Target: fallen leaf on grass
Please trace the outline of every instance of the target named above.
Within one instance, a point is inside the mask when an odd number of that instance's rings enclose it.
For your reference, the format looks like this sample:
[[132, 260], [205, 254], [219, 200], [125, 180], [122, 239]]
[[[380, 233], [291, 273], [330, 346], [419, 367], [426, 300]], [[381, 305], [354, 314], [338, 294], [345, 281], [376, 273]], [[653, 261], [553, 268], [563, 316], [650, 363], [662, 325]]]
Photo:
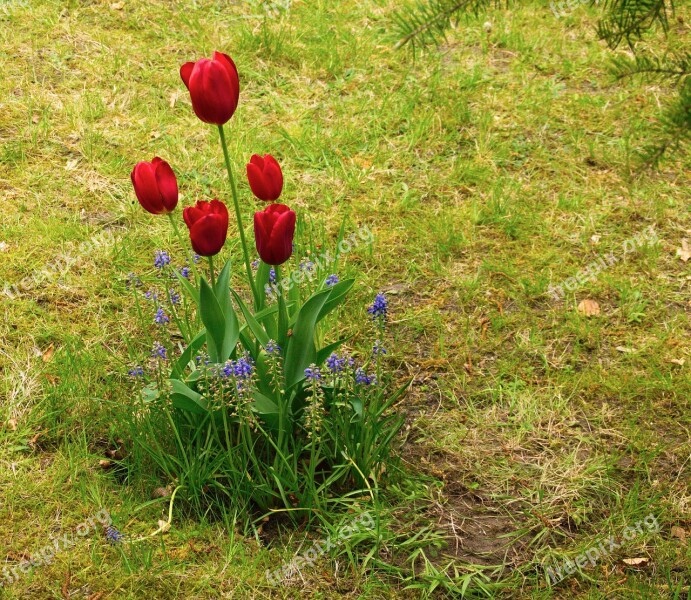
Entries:
[[617, 346], [615, 349], [620, 352], [625, 353], [634, 353], [636, 350], [632, 348], [629, 348], [621, 346]]
[[44, 363], [45, 363], [49, 362], [52, 358], [54, 353], [54, 345], [52, 342], [44, 353], [43, 351], [42, 358]]
[[70, 596], [69, 587], [70, 589], [71, 577], [71, 573], [68, 571], [67, 575], [66, 573], [66, 578], [61, 588], [62, 595], [64, 599], [69, 600]]
[[171, 492], [169, 488], [163, 487], [159, 487], [155, 489], [154, 489], [152, 493], [152, 498], [156, 499], [157, 498], [162, 498], [169, 497], [171, 496]]
[[42, 434], [42, 432], [40, 431], [37, 433], [29, 440], [28, 445], [32, 448], [35, 446], [39, 438]]
[[690, 248], [686, 239], [682, 239], [681, 244], [681, 248], [676, 249], [676, 255], [680, 257], [683, 262], [687, 262], [691, 256], [691, 246]]
[[590, 299], [586, 299], [581, 301], [577, 307], [578, 312], [586, 316], [587, 317], [600, 315], [600, 308], [599, 304], [595, 301]]
[[110, 8], [113, 10], [121, 10], [124, 8], [125, 4], [124, 2], [116, 2], [112, 4], [111, 4]]
[[638, 557], [636, 558], [622, 559], [622, 562], [630, 566], [643, 566], [648, 563], [650, 559], [646, 557]]
[[686, 542], [687, 532], [681, 527], [677, 526], [673, 526], [671, 529], [671, 535], [681, 540], [682, 544]]
[[5, 241], [1, 241], [0, 244], [0, 251], [3, 252], [7, 251], [8, 247], [8, 245]]
[[16, 431], [17, 429], [17, 420], [15, 419], [9, 419], [6, 423], [6, 427], [11, 431]]
[[670, 362], [677, 365], [682, 366], [685, 364], [685, 359], [683, 358], [679, 359], [670, 359]]

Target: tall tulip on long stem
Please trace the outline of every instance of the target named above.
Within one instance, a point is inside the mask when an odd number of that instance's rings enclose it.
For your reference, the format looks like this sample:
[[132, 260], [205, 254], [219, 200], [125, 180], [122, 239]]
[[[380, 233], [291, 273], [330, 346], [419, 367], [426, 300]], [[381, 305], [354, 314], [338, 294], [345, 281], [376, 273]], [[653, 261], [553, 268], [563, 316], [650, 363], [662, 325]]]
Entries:
[[244, 260], [248, 278], [252, 292], [256, 311], [260, 308], [260, 301], [252, 271], [247, 245], [244, 227], [243, 225], [236, 186], [233, 174], [226, 142], [223, 126], [219, 124], [218, 128], [222, 147], [233, 199], [235, 211], [241, 243], [243, 250]]

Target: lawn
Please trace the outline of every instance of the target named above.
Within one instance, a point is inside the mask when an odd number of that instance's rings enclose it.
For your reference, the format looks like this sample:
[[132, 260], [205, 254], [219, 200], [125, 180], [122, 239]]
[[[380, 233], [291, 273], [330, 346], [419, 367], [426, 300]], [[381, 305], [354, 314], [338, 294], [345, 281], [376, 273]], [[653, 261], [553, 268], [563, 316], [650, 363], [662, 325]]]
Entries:
[[[639, 169], [635, 156], [670, 89], [633, 80], [614, 81], [608, 68], [612, 53], [595, 35], [597, 11], [582, 4], [558, 19], [544, 2], [524, 2], [462, 21], [442, 47], [415, 55], [395, 47], [394, 0], [249, 2], [194, 1], [0, 0], [0, 141], [0, 268], [1, 302], [0, 378], [0, 598], [143, 598], [412, 598], [425, 597], [570, 598], [689, 598], [691, 582], [691, 380], [689, 268], [691, 163], [681, 155], [668, 155], [657, 170]], [[231, 54], [241, 75], [240, 105], [228, 128], [230, 153], [240, 174], [251, 154], [270, 152], [280, 160], [285, 178], [284, 199], [301, 215], [317, 249], [333, 249], [342, 226], [347, 235], [369, 227], [372, 239], [342, 256], [337, 274], [358, 279], [337, 326], [355, 345], [371, 334], [366, 307], [378, 291], [389, 297], [386, 367], [397, 384], [411, 383], [393, 410], [406, 418], [395, 448], [398, 460], [375, 505], [361, 504], [379, 519], [378, 536], [342, 538], [348, 515], [335, 513], [319, 527], [293, 526], [273, 515], [253, 528], [227, 512], [199, 514], [183, 497], [169, 516], [171, 482], [141, 456], [126, 420], [139, 391], [128, 374], [136, 354], [147, 351], [158, 332], [152, 321], [143, 322], [126, 276], [154, 277], [154, 249], [186, 256], [167, 223], [140, 210], [129, 177], [134, 163], [159, 155], [174, 165], [181, 186], [180, 204], [230, 195], [216, 136], [196, 119], [178, 71], [181, 64], [216, 51]], [[277, 586], [264, 574], [330, 536], [343, 543]], [[21, 572], [22, 561], [63, 535], [71, 540], [46, 564]], [[691, 13], [682, 5], [669, 33], [672, 44], [688, 38]], [[111, 544], [95, 515], [104, 507], [126, 540]], [[81, 537], [78, 527], [91, 519], [90, 533]]]

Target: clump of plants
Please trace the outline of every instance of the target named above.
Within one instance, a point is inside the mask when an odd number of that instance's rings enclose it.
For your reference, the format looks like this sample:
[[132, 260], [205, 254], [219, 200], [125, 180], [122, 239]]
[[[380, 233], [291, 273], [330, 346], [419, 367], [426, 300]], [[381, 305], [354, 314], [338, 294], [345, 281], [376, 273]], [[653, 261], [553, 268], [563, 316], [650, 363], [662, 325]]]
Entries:
[[[343, 280], [326, 269], [333, 261], [294, 260], [301, 243], [295, 239], [297, 214], [286, 205], [277, 202], [283, 191], [283, 173], [275, 157], [253, 155], [246, 166], [247, 183], [255, 199], [268, 205], [254, 213], [255, 260], [243, 222], [243, 207], [231, 164], [224, 129], [239, 105], [239, 71], [229, 56], [216, 52], [213, 57], [183, 64], [179, 75], [188, 89], [195, 114], [203, 122], [217, 127], [228, 176], [239, 242], [228, 251], [229, 210], [220, 199], [201, 200], [181, 211], [194, 253], [176, 267], [169, 253], [157, 250], [154, 263], [156, 275], [154, 288], [148, 290], [140, 277], [131, 275], [128, 282], [142, 320], [152, 319], [160, 334], [149, 355], [132, 366], [128, 375], [140, 382], [141, 392], [133, 401], [132, 420], [135, 437], [171, 484], [200, 507], [219, 502], [247, 516], [280, 509], [295, 517], [309, 515], [341, 497], [373, 494], [391, 456], [391, 446], [403, 420], [389, 409], [405, 388], [391, 394], [382, 363], [388, 308], [384, 294], [377, 295], [368, 311], [374, 335], [367, 353], [356, 356], [343, 350], [348, 338], [338, 336], [339, 323], [331, 317], [341, 309], [355, 280]], [[157, 157], [150, 162], [138, 162], [130, 176], [140, 205], [152, 215], [166, 215], [182, 244], [186, 244], [178, 225], [178, 185], [175, 173], [167, 162]], [[215, 259], [225, 254], [226, 262], [217, 269]], [[235, 264], [241, 264], [241, 276], [231, 272]], [[246, 284], [236, 289], [230, 280]]]

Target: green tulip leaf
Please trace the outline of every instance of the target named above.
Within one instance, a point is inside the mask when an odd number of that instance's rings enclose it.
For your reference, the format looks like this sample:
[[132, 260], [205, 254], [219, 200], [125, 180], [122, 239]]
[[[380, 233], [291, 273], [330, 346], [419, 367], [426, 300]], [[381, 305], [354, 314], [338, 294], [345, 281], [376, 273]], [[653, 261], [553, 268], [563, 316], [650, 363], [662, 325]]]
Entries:
[[326, 359], [336, 350], [344, 343], [349, 340], [353, 336], [349, 336], [349, 337], [339, 340], [328, 345], [321, 349], [317, 352], [317, 356], [315, 364], [319, 365], [323, 364]]
[[227, 315], [229, 306], [231, 305], [230, 296], [230, 284], [231, 264], [229, 260], [224, 266], [220, 274], [219, 275], [214, 288], [214, 292], [218, 300], [221, 310], [224, 315]]
[[277, 429], [279, 421], [278, 406], [274, 401], [257, 391], [253, 392], [253, 408], [272, 429]]
[[187, 347], [176, 362], [171, 372], [171, 378], [178, 378], [182, 377], [184, 370], [192, 360], [192, 356], [203, 346], [206, 341], [206, 331], [203, 330], [192, 339]]
[[260, 260], [255, 280], [256, 282], [256, 289], [258, 290], [260, 298], [260, 308], [264, 307], [266, 303], [266, 295], [264, 291], [266, 284], [269, 283], [270, 273], [271, 266]]
[[170, 379], [168, 380], [172, 387], [171, 399], [174, 407], [195, 414], [207, 414], [207, 409], [203, 396], [190, 388], [183, 382], [176, 379]]
[[221, 356], [224, 348], [224, 342], [226, 335], [226, 329], [225, 318], [218, 301], [209, 284], [202, 278], [200, 284], [200, 308], [201, 318], [207, 333], [207, 345], [211, 362], [215, 363], [224, 362], [225, 359], [221, 360]]
[[200, 297], [199, 291], [194, 287], [188, 279], [184, 277], [176, 270], [173, 271], [175, 275], [181, 285], [198, 306], [199, 305]]
[[319, 314], [318, 321], [320, 321], [329, 313], [343, 303], [346, 298], [347, 294], [353, 286], [355, 281], [353, 278], [348, 280], [345, 280], [336, 284], [330, 288], [331, 293]]
[[142, 399], [147, 403], [152, 402], [156, 400], [160, 397], [160, 391], [159, 391], [156, 383], [150, 383], [141, 390]]
[[285, 358], [284, 369], [287, 388], [291, 388], [305, 378], [304, 371], [310, 364], [316, 362], [317, 356], [314, 340], [319, 314], [331, 293], [331, 288], [316, 293], [304, 304], [297, 315]]
[[268, 343], [270, 338], [262, 325], [256, 320], [240, 296], [233, 290], [231, 290], [236, 301], [246, 321], [247, 325], [261, 345], [265, 347]]

